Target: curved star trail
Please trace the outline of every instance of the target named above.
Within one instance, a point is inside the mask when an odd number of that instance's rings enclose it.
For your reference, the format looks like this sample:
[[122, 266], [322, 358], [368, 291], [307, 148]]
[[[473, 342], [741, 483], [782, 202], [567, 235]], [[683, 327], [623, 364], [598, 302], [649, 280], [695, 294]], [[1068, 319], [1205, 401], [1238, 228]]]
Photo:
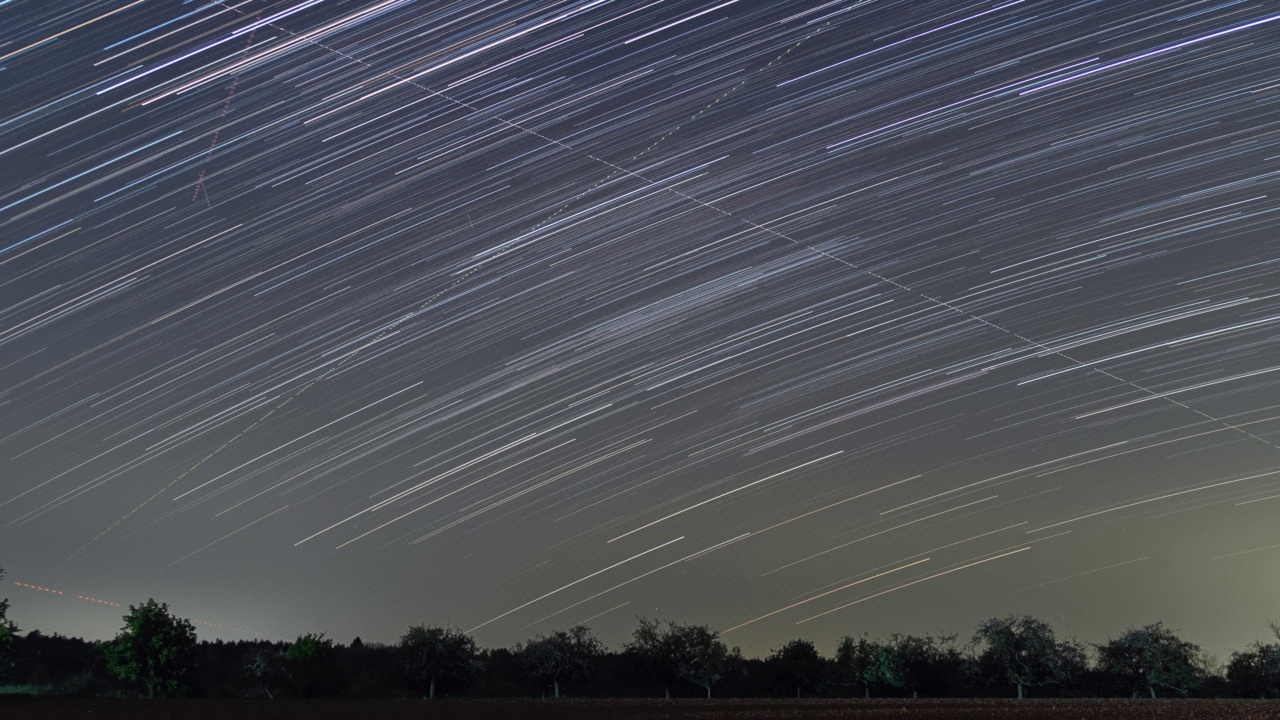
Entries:
[[1280, 497], [1280, 261], [1276, 261], [1280, 181], [1280, 15], [1265, 2], [1219, 2], [670, 2], [428, 3], [405, 0], [103, 0], [70, 5], [0, 3], [0, 314], [0, 563], [28, 588], [67, 587], [84, 595], [31, 592], [13, 598], [22, 625], [103, 638], [118, 626], [116, 603], [159, 597], [227, 638], [317, 631], [391, 640], [410, 622], [452, 622], [491, 647], [587, 619], [610, 644], [625, 639], [639, 614], [717, 625], [750, 655], [804, 636], [828, 651], [839, 634], [965, 628], [994, 613], [1028, 611], [1090, 639], [1160, 618], [1217, 653], [1255, 639], [1276, 591], [1275, 499]]

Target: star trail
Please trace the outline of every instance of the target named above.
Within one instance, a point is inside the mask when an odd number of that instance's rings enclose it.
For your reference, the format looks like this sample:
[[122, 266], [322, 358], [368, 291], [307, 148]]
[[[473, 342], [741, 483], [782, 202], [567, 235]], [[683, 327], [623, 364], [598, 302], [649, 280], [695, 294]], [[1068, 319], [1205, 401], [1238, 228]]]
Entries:
[[1280, 491], [1280, 12], [1269, 2], [935, 2], [919, 0], [443, 2], [372, 0], [7, 0], [0, 4], [0, 550], [20, 625], [96, 638], [114, 634], [122, 605], [154, 597], [199, 620], [200, 635], [240, 639], [318, 632], [390, 642], [413, 622], [453, 623], [492, 648], [585, 620], [611, 645], [628, 638], [638, 614], [713, 625], [751, 656], [803, 636], [827, 652], [841, 634], [967, 630], [985, 616], [1036, 613], [1064, 633], [1099, 639], [1160, 619], [1216, 654], [1252, 641], [1274, 616], [1280, 569], [1275, 518]]

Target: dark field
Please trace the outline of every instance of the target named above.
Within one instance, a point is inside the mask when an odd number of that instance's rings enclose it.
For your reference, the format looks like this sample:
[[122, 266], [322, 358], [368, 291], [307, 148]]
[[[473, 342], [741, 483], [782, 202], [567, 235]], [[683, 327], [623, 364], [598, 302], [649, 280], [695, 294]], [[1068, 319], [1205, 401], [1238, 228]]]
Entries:
[[437, 701], [433, 703], [403, 700], [186, 700], [0, 699], [0, 716], [6, 720], [76, 718], [252, 720], [275, 718], [286, 720], [323, 720], [346, 718], [369, 720], [431, 719], [460, 720], [518, 719], [541, 720], [672, 718], [682, 720], [713, 720], [739, 718], [766, 720], [817, 718], [983, 718], [1045, 720], [1189, 720], [1193, 718], [1232, 720], [1280, 718], [1280, 700], [1132, 700], [1110, 699], [1039, 700], [780, 700], [681, 700]]

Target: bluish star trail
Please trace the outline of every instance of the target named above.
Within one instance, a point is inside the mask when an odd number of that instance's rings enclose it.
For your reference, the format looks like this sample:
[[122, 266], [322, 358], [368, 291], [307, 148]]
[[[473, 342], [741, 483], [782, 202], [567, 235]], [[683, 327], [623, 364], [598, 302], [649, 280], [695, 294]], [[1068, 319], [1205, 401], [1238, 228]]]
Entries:
[[0, 562], [23, 587], [11, 610], [25, 625], [105, 638], [118, 626], [119, 604], [155, 597], [200, 620], [202, 636], [287, 637], [311, 631], [389, 641], [423, 619], [470, 629], [481, 646], [505, 646], [587, 617], [606, 643], [621, 643], [640, 614], [720, 627], [750, 656], [802, 636], [828, 647], [840, 634], [961, 628], [1006, 611], [1050, 616], [1061, 632], [1093, 638], [1161, 619], [1215, 653], [1246, 644], [1269, 619], [1280, 566], [1273, 519], [1280, 488], [1280, 199], [1280, 14], [1266, 2], [712, 1], [106, 0], [72, 3], [0, 2], [0, 502]]

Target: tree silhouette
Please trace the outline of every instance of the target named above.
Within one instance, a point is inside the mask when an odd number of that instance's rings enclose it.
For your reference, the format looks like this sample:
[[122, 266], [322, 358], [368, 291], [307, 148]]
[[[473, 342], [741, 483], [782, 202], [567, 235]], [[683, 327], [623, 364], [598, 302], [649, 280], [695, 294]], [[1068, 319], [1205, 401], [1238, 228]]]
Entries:
[[429, 699], [434, 699], [437, 685], [443, 688], [461, 688], [473, 682], [480, 668], [476, 645], [473, 639], [459, 629], [433, 626], [416, 625], [411, 627], [402, 635], [398, 648], [401, 658], [404, 682], [413, 691], [423, 694]]
[[663, 631], [660, 621], [637, 616], [639, 625], [633, 632], [632, 639], [623, 650], [638, 659], [644, 675], [662, 686], [667, 699], [671, 698], [671, 685], [680, 678], [677, 665], [676, 648], [671, 631], [675, 624], [668, 622], [668, 629]]
[[[0, 599], [0, 679], [5, 679], [12, 673], [15, 665], [14, 658], [14, 647], [16, 635], [20, 630], [16, 624], [7, 618], [9, 605], [8, 598]], [[5, 571], [0, 567], [0, 581], [4, 577]]]
[[[1255, 641], [1246, 650], [1233, 652], [1227, 668], [1227, 680], [1243, 693], [1251, 696], [1256, 695], [1265, 700], [1270, 693], [1274, 696], [1280, 695], [1280, 642], [1266, 644]], [[1280, 625], [1272, 623], [1270, 627], [1274, 635], [1280, 640]]]
[[197, 643], [194, 627], [188, 620], [177, 618], [169, 613], [168, 606], [149, 599], [146, 603], [136, 606], [130, 605], [128, 614], [124, 616], [125, 624], [113, 640], [102, 645], [102, 655], [108, 670], [117, 680], [152, 697], [177, 697], [185, 694], [194, 675]]
[[1003, 680], [1016, 686], [1018, 700], [1025, 697], [1024, 688], [1048, 685], [1069, 686], [1084, 672], [1087, 662], [1083, 647], [1073, 641], [1057, 641], [1051, 627], [1046, 623], [1028, 615], [1011, 614], [1003, 618], [991, 618], [979, 624], [973, 638], [973, 643], [986, 645], [979, 657], [980, 663]]
[[[293, 643], [258, 640], [196, 642], [190, 622], [172, 617], [168, 607], [153, 600], [129, 609], [125, 627], [113, 641], [95, 642], [32, 630], [14, 639], [15, 668], [21, 681], [68, 695], [104, 695], [117, 687], [153, 697], [191, 695], [206, 697], [313, 696], [337, 690], [353, 698], [402, 697], [401, 683], [430, 699], [479, 679], [478, 697], [527, 697], [530, 677], [545, 685], [544, 697], [572, 695], [621, 696], [652, 680], [675, 692], [684, 682], [699, 686], [698, 696], [757, 695], [765, 690], [810, 697], [836, 685], [871, 694], [965, 696], [977, 689], [975, 680], [1024, 683], [1023, 697], [1056, 682], [1087, 665], [1080, 644], [1055, 638], [1045, 624], [1018, 614], [979, 623], [973, 645], [957, 646], [954, 635], [891, 635], [886, 638], [843, 636], [828, 660], [807, 640], [790, 641], [761, 658], [744, 659], [738, 648], [728, 649], [712, 627], [641, 618], [624, 650], [608, 652], [585, 626], [562, 630], [511, 648], [476, 650], [473, 640], [456, 628], [411, 625], [395, 646], [363, 641], [344, 648], [320, 634], [303, 634]], [[1271, 625], [1275, 635], [1232, 654], [1228, 667], [1219, 667], [1196, 647], [1157, 622], [1119, 635], [1102, 646], [1079, 687], [1094, 696], [1110, 695], [1120, 687], [1125, 695], [1275, 698], [1280, 695], [1280, 625]], [[1043, 653], [1057, 652], [1042, 668]], [[578, 684], [596, 680], [585, 693]], [[107, 672], [124, 684], [113, 687]]]
[[891, 648], [882, 643], [870, 640], [864, 635], [856, 639], [851, 636], [844, 636], [838, 644], [834, 661], [837, 682], [846, 686], [854, 686], [861, 685], [864, 691], [864, 698], [870, 699], [870, 690], [873, 685], [891, 685], [893, 676], [893, 654]]
[[1156, 698], [1158, 690], [1184, 696], [1203, 682], [1205, 674], [1199, 658], [1200, 647], [1178, 638], [1174, 632], [1164, 628], [1162, 621], [1136, 629], [1129, 629], [1119, 637], [1097, 647], [1099, 653], [1098, 668], [1106, 675], [1130, 691], [1134, 698], [1141, 689], [1147, 689], [1152, 699]]
[[287, 679], [286, 659], [284, 650], [278, 647], [266, 647], [255, 649], [244, 656], [243, 663], [246, 675], [258, 690], [265, 692], [270, 699], [275, 699], [271, 688], [279, 688]]
[[284, 653], [285, 665], [288, 676], [299, 695], [304, 698], [333, 692], [340, 684], [339, 672], [335, 662], [333, 641], [324, 637], [325, 633], [308, 633], [300, 636], [286, 648]]
[[889, 685], [912, 693], [917, 698], [921, 690], [940, 687], [941, 677], [947, 665], [959, 663], [959, 654], [953, 646], [957, 635], [921, 636], [895, 634], [891, 635], [887, 644], [888, 656], [884, 676], [885, 682]]
[[591, 678], [603, 653], [603, 645], [586, 626], [576, 625], [567, 631], [559, 629], [548, 636], [539, 636], [525, 644], [516, 646], [516, 654], [520, 656], [525, 672], [535, 680], [552, 683], [554, 687], [554, 697], [559, 699], [561, 682], [585, 682]]
[[683, 625], [668, 621], [666, 629], [662, 629], [660, 621], [637, 617], [640, 625], [633, 633], [633, 638], [625, 649], [639, 659], [646, 675], [663, 685], [666, 698], [670, 699], [670, 685], [677, 680], [683, 680], [697, 685], [705, 689], [707, 697], [711, 697], [712, 687], [723, 678], [734, 663], [741, 660], [740, 651], [735, 647], [731, 652], [719, 638], [718, 632], [706, 625]]
[[827, 671], [827, 661], [820, 655], [811, 641], [796, 638], [773, 652], [766, 662], [771, 665], [775, 674], [774, 682], [788, 692], [794, 687], [796, 699], [801, 698], [803, 688], [814, 694], [824, 689]]
[[706, 690], [706, 697], [710, 700], [713, 685], [722, 679], [736, 660], [740, 657], [740, 651], [735, 647], [731, 652], [719, 638], [719, 633], [705, 625], [680, 625], [672, 624], [669, 628], [669, 641], [675, 662], [675, 671], [680, 678], [700, 686]]

